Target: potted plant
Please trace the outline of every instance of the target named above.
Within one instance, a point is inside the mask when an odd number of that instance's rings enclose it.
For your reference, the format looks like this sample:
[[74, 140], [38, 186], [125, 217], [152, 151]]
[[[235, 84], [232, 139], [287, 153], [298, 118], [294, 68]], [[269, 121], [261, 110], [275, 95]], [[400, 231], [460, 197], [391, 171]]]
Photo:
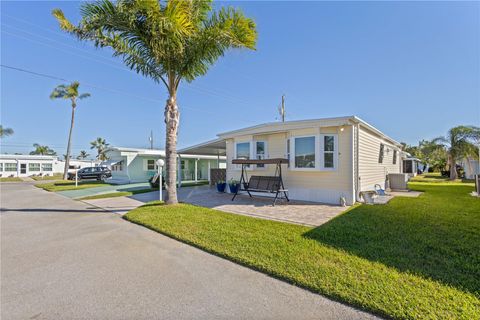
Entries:
[[219, 182], [218, 180], [216, 184], [217, 190], [217, 191], [221, 193], [225, 192], [226, 184], [227, 183], [223, 180], [219, 180]]
[[231, 193], [237, 193], [238, 189], [240, 186], [239, 181], [236, 180], [232, 178], [231, 180], [230, 178], [229, 184], [229, 188]]

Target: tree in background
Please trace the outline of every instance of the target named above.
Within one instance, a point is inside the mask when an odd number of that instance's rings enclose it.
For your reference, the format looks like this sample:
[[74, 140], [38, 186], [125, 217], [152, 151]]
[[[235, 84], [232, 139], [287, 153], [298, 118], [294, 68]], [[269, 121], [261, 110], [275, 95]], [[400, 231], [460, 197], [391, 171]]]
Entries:
[[78, 160], [83, 160], [90, 156], [91, 155], [86, 152], [88, 151], [83, 150], [82, 149], [77, 157]]
[[82, 17], [80, 24], [76, 26], [66, 19], [62, 11], [56, 8], [52, 13], [59, 22], [61, 28], [82, 40], [93, 41], [97, 47], [110, 47], [116, 56], [121, 57], [126, 65], [138, 73], [151, 78], [156, 82], [164, 84], [168, 92], [164, 115], [166, 126], [166, 166], [167, 204], [177, 204], [176, 180], [177, 152], [177, 137], [180, 113], [177, 103], [177, 93], [182, 79], [191, 82], [196, 78], [206, 74], [210, 66], [230, 48], [242, 48], [255, 49], [257, 34], [254, 20], [245, 17], [241, 11], [230, 7], [213, 10], [211, 1], [180, 0], [160, 1], [156, 0], [144, 1], [120, 0], [115, 2], [105, 0], [92, 3], [84, 3], [80, 10]]
[[0, 138], [3, 138], [14, 134], [14, 130], [11, 128], [3, 128], [2, 124], [1, 126], [0, 124]]
[[106, 151], [109, 145], [104, 138], [98, 137], [94, 140], [95, 141], [90, 142], [91, 146], [90, 149], [95, 149], [97, 150], [97, 154], [96, 158], [99, 160], [103, 161], [108, 160], [108, 158], [106, 154]]
[[47, 145], [43, 146], [37, 143], [36, 143], [32, 145], [34, 146], [35, 150], [30, 152], [30, 155], [49, 155], [53, 156], [56, 155], [56, 152], [48, 147]]
[[457, 126], [449, 130], [447, 136], [433, 139], [432, 142], [442, 145], [446, 149], [448, 157], [448, 164], [450, 168], [450, 179], [455, 180], [458, 176], [456, 168], [456, 165], [458, 161], [465, 157], [478, 157], [478, 146], [474, 144], [480, 142], [480, 128], [473, 126]]
[[78, 90], [80, 83], [76, 81], [68, 85], [63, 84], [56, 87], [53, 91], [50, 96], [51, 99], [63, 99], [70, 100], [72, 109], [71, 116], [71, 121], [69, 133], [68, 137], [67, 150], [65, 161], [66, 161], [63, 175], [63, 179], [66, 180], [68, 177], [68, 173], [69, 163], [71, 156], [71, 149], [72, 131], [74, 126], [75, 110], [77, 105], [77, 101], [86, 98], [91, 94], [87, 93], [80, 94]]

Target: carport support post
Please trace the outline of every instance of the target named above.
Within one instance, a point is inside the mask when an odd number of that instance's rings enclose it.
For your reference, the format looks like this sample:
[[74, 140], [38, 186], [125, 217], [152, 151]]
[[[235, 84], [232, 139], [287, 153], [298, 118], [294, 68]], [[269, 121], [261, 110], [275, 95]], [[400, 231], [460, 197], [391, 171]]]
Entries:
[[182, 156], [178, 155], [177, 172], [178, 188], [181, 188], [182, 184], [182, 172], [181, 157]]
[[78, 187], [78, 170], [75, 170], [75, 187]]
[[195, 159], [195, 174], [194, 181], [197, 182], [197, 179], [198, 175], [197, 177], [198, 171], [198, 159]]
[[164, 160], [160, 159], [159, 158], [156, 162], [157, 166], [157, 170], [159, 182], [159, 200], [162, 201], [163, 201], [162, 188], [162, 174], [163, 170]]

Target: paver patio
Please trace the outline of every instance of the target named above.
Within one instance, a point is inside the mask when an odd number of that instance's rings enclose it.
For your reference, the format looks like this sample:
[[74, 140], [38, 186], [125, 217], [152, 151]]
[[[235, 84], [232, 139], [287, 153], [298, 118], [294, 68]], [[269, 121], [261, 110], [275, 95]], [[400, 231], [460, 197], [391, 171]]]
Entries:
[[[284, 200], [278, 201], [276, 206], [272, 206], [272, 198], [259, 196], [255, 196], [251, 198], [247, 195], [240, 194], [234, 201], [231, 201], [232, 195], [227, 193], [218, 193], [215, 189], [208, 186], [198, 186], [178, 189], [178, 195], [179, 201], [232, 213], [253, 216], [272, 220], [276, 220], [311, 226], [317, 226], [326, 222], [347, 209], [345, 207], [319, 203], [298, 201], [292, 200], [289, 203]], [[134, 195], [128, 198], [131, 198], [143, 202], [158, 200], [158, 192], [147, 193]]]

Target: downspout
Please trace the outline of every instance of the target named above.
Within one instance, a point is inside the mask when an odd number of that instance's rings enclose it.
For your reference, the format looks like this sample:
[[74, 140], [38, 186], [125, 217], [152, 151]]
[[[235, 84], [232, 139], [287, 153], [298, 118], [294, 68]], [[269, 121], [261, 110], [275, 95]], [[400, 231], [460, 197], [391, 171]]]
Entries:
[[355, 130], [356, 134], [355, 139], [355, 172], [354, 176], [355, 182], [355, 198], [357, 202], [360, 201], [360, 185], [359, 164], [359, 135], [360, 133], [359, 128], [360, 126], [358, 122], [355, 126]]

